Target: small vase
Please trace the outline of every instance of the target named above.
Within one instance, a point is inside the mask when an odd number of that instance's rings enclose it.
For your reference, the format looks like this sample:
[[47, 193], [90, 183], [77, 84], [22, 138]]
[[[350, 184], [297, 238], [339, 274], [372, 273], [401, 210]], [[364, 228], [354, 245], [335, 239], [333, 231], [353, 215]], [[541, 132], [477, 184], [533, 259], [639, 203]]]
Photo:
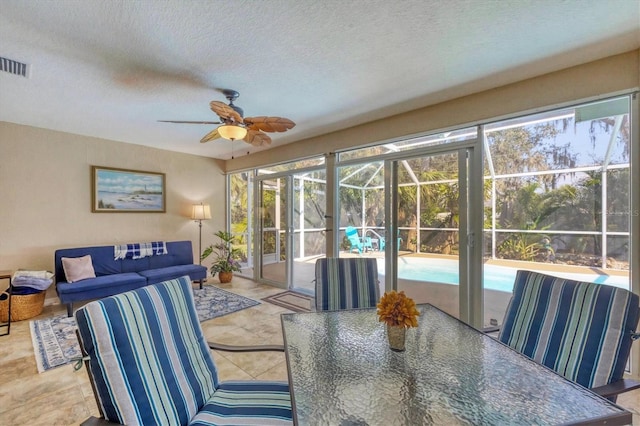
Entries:
[[405, 350], [405, 346], [406, 328], [401, 326], [395, 326], [387, 325], [387, 335], [390, 349], [394, 351], [401, 352]]
[[222, 271], [220, 272], [219, 273], [219, 279], [220, 283], [228, 283], [232, 281], [233, 276], [233, 272], [226, 272]]

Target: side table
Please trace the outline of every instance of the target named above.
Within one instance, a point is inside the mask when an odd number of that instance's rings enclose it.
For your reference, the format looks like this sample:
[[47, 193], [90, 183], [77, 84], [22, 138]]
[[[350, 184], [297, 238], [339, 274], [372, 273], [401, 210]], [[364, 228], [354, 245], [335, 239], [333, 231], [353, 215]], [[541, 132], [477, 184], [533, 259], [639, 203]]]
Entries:
[[[11, 316], [11, 309], [12, 289], [13, 291], [12, 282], [12, 271], [8, 271], [0, 271], [0, 280], [9, 280], [9, 295], [8, 302], [7, 323], [0, 323], [0, 336], [8, 335], [10, 334]], [[7, 332], [2, 332], [4, 328]]]

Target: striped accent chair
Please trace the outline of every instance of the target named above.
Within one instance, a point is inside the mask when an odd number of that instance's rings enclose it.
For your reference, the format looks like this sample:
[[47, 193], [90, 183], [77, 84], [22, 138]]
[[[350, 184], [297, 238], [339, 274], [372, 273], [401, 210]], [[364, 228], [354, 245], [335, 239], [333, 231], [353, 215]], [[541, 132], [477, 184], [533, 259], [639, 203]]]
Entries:
[[89, 303], [75, 313], [79, 332], [79, 338], [99, 409], [103, 417], [110, 422], [131, 425], [211, 425], [224, 424], [269, 425], [292, 424], [292, 414], [288, 383], [260, 381], [219, 382], [216, 368], [199, 323], [194, 303], [190, 278], [185, 276]]
[[612, 385], [622, 379], [638, 321], [639, 309], [639, 296], [623, 289], [605, 285], [575, 281], [546, 275], [536, 272], [519, 270], [516, 276], [513, 294], [506, 313], [499, 337], [500, 341], [567, 378], [614, 400], [617, 393]]
[[377, 263], [375, 258], [323, 258], [316, 261], [315, 280], [316, 311], [338, 310], [360, 308], [375, 307], [379, 300], [380, 296], [378, 277]]

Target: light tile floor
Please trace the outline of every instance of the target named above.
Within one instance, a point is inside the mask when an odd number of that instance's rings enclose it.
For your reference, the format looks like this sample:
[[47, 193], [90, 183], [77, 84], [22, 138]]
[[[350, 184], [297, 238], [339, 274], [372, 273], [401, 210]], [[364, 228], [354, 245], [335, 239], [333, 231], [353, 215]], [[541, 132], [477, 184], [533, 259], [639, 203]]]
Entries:
[[[74, 371], [70, 364], [38, 375], [30, 336], [29, 321], [21, 321], [12, 324], [10, 335], [0, 337], [0, 426], [29, 425], [77, 425], [91, 415], [99, 415], [85, 370]], [[279, 315], [289, 310], [264, 302], [259, 305], [225, 316], [204, 322], [203, 329], [207, 339], [229, 344], [282, 344], [282, 336]], [[218, 367], [221, 380], [238, 379], [251, 379], [288, 380], [284, 354], [276, 352], [234, 353], [213, 351], [213, 356]], [[210, 280], [207, 285], [216, 285], [228, 290], [257, 300], [284, 290], [260, 284], [236, 276], [231, 284], [218, 284], [216, 279]], [[619, 404], [634, 412], [634, 424], [640, 425], [640, 391], [634, 391], [620, 397]], [[44, 311], [37, 319], [65, 312], [64, 306], [54, 304], [45, 307]]]

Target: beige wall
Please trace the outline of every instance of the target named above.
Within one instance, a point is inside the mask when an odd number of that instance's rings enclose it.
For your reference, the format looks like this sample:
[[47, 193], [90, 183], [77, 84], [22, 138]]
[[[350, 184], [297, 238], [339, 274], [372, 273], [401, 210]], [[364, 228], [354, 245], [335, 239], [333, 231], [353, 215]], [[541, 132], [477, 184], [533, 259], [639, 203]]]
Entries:
[[[211, 205], [213, 220], [203, 222], [203, 245], [213, 243], [213, 232], [224, 227], [225, 203], [224, 178], [217, 160], [95, 138], [8, 123], [0, 121], [0, 270], [21, 268], [52, 270], [54, 252], [56, 248], [152, 241], [192, 240], [196, 260], [198, 241], [198, 225], [189, 219], [191, 204], [203, 201]], [[91, 213], [91, 165], [166, 173], [166, 213]]]
[[410, 135], [490, 120], [505, 116], [612, 94], [640, 87], [640, 49], [629, 52], [478, 93], [444, 102], [384, 119], [286, 145], [258, 153], [227, 161], [225, 165], [227, 171], [248, 169], [261, 165], [278, 163], [289, 160], [327, 153]]

